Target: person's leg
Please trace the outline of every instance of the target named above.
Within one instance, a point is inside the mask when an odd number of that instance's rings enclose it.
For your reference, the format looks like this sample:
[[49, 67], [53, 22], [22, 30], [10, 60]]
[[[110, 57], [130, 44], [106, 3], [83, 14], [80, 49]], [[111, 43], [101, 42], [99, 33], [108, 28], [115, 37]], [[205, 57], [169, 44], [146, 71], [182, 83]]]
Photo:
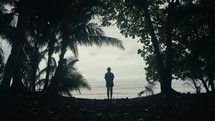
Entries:
[[113, 87], [110, 87], [110, 97], [112, 100], [113, 88]]
[[107, 96], [109, 100], [109, 87], [107, 87]]

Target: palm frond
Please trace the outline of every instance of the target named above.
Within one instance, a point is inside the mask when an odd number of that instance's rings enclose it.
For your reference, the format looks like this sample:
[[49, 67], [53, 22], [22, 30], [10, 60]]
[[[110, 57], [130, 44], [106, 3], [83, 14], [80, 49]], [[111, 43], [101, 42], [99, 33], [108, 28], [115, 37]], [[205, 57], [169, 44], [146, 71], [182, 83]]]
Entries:
[[87, 82], [83, 77], [81, 74], [72, 74], [71, 77], [63, 78], [61, 85], [59, 88], [59, 93], [62, 94], [71, 94], [72, 91], [79, 91], [77, 92], [81, 93], [80, 90], [80, 88], [90, 89], [88, 90], [92, 89], [91, 88]]
[[77, 70], [76, 69], [75, 67], [74, 69], [74, 64], [80, 60], [73, 58], [71, 57], [67, 59], [67, 61], [66, 70], [65, 68], [66, 72], [71, 73], [71, 71]]
[[87, 31], [89, 35], [100, 36], [105, 36], [105, 34], [101, 27], [100, 27], [95, 23], [89, 23], [87, 24], [86, 25], [86, 31]]
[[72, 42], [71, 42], [69, 46], [70, 49], [73, 53], [75, 57], [78, 57], [79, 52], [78, 54], [78, 48], [76, 43]]
[[154, 95], [154, 90], [156, 83], [157, 82], [149, 82], [148, 80], [148, 84], [149, 85], [145, 86], [145, 90], [142, 91], [137, 94], [138, 97], [140, 97], [144, 94], [149, 95]]
[[90, 46], [95, 45], [99, 47], [103, 46], [104, 45], [108, 46], [110, 45], [118, 48], [123, 50], [125, 49], [121, 40], [114, 38], [105, 36], [105, 34], [101, 27], [94, 23], [87, 23], [89, 24], [84, 24], [79, 26], [72, 31], [73, 32], [71, 37], [73, 41], [71, 41], [70, 46], [74, 48], [75, 47], [77, 47], [77, 43], [78, 44], [86, 46]]
[[[41, 69], [37, 75], [37, 79], [38, 78], [45, 74], [47, 70], [47, 68], [43, 68], [42, 71]], [[56, 66], [51, 65], [50, 68], [50, 75], [53, 75], [56, 68]]]
[[123, 42], [120, 40], [115, 38], [103, 36], [89, 36], [89, 38], [92, 42], [92, 44], [95, 40], [96, 44], [95, 42], [94, 44], [100, 47], [104, 45], [108, 46], [112, 45], [110, 46], [116, 47], [120, 49], [125, 50], [124, 45], [123, 47]]
[[62, 94], [66, 95], [71, 96], [71, 92], [74, 91], [78, 91], [80, 94], [80, 88], [91, 89], [89, 85], [85, 79], [84, 79], [83, 75], [79, 72], [78, 71], [74, 66], [75, 63], [78, 62], [78, 59], [72, 58], [70, 56], [70, 59], [69, 57], [65, 66], [61, 75], [61, 84], [59, 86], [58, 91], [61, 95]]

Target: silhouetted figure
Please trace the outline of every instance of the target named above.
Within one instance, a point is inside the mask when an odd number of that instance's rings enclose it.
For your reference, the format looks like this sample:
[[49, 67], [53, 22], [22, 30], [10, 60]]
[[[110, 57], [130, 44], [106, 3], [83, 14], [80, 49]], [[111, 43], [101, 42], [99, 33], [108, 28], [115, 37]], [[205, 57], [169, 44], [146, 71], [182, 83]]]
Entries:
[[107, 90], [107, 95], [108, 99], [112, 99], [113, 91], [114, 82], [113, 84], [114, 77], [114, 75], [111, 71], [111, 69], [109, 66], [107, 69], [107, 73], [105, 73], [105, 77]]

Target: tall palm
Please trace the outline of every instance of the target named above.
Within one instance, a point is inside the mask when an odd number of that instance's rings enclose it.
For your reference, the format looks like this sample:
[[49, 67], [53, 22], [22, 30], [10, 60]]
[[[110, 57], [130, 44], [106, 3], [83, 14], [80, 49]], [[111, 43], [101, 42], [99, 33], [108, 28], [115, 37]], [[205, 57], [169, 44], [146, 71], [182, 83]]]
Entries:
[[[65, 6], [57, 6], [59, 7], [57, 8], [62, 7], [62, 10], [66, 10], [61, 15], [63, 21], [59, 22], [60, 27], [59, 36], [61, 40], [61, 46], [58, 64], [58, 66], [56, 70], [54, 78], [51, 83], [49, 87], [48, 92], [52, 93], [56, 93], [55, 89], [56, 89], [60, 82], [60, 74], [62, 73], [64, 56], [68, 48], [68, 47], [73, 51], [76, 56], [77, 54], [77, 45], [80, 44], [84, 44], [88, 46], [94, 44], [98, 45], [99, 46], [106, 44], [107, 45], [113, 45], [118, 47], [122, 49], [124, 49], [121, 42], [118, 39], [110, 38], [103, 36], [104, 34], [99, 27], [91, 26], [93, 24], [88, 24], [90, 20], [91, 20], [93, 15], [97, 14], [96, 7], [98, 7], [100, 3], [96, 0], [82, 0], [80, 1], [66, 1], [69, 3]], [[89, 35], [84, 35], [87, 34]]]
[[[37, 78], [38, 82], [37, 80], [36, 87], [39, 87], [36, 89], [41, 89], [41, 87], [44, 92], [46, 88], [44, 88], [45, 83], [47, 83], [48, 86], [51, 80], [54, 75], [55, 69], [56, 71], [57, 64], [56, 59], [53, 57], [51, 57], [49, 65], [41, 70], [39, 70], [39, 71], [36, 78]], [[49, 70], [48, 77], [49, 77], [47, 82], [47, 70]], [[46, 75], [45, 77], [43, 76]]]
[[[12, 9], [10, 10], [6, 8], [7, 4], [9, 7], [10, 5], [12, 6], [9, 1], [0, 1], [0, 19], [1, 17], [0, 24], [1, 28], [0, 29], [0, 35], [2, 40], [6, 40], [7, 42], [13, 46], [14, 40], [15, 36], [14, 38], [15, 26], [11, 23], [15, 23], [14, 14], [15, 16], [15, 11]], [[7, 80], [5, 79], [6, 77], [9, 78], [9, 76], [12, 76], [12, 70], [8, 69], [8, 67], [10, 67], [14, 66], [13, 60], [11, 59], [10, 60], [10, 64], [5, 63], [7, 64], [5, 66], [4, 72], [1, 72], [5, 75], [2, 77], [2, 81], [0, 87], [0, 92], [3, 94], [9, 90], [10, 82], [10, 81], [8, 78]], [[13, 56], [15, 60], [15, 55]], [[9, 56], [9, 58], [13, 58], [10, 56]], [[9, 81], [7, 81], [8, 79]]]
[[[50, 58], [53, 53], [54, 50], [53, 50], [55, 42], [55, 34], [53, 34], [53, 30], [50, 26], [49, 22], [43, 18], [35, 16], [32, 16], [29, 22], [29, 24], [27, 28], [28, 38], [32, 38], [27, 40], [29, 44], [31, 49], [30, 54], [31, 57], [30, 58], [32, 70], [31, 80], [32, 84], [32, 91], [35, 91], [36, 81], [36, 77], [39, 64], [40, 63], [42, 58], [48, 53], [48, 62], [50, 62]], [[47, 47], [44, 51], [44, 49], [47, 45]]]
[[50, 71], [52, 71], [51, 67], [51, 63], [53, 59], [52, 58], [52, 54], [53, 56], [54, 52], [58, 50], [59, 46], [58, 40], [57, 37], [57, 31], [54, 31], [54, 29], [52, 33], [52, 29], [51, 31], [50, 29], [51, 33], [49, 37], [50, 37], [48, 44], [48, 58], [47, 62], [46, 75], [44, 85], [43, 87], [44, 91], [45, 91], [48, 86], [49, 82], [50, 78], [49, 80], [50, 76], [48, 75], [50, 75]]
[[[14, 31], [12, 33], [13, 35], [11, 39], [13, 43], [12, 44], [11, 54], [10, 54], [6, 63], [5, 69], [4, 72], [4, 77], [1, 84], [0, 88], [1, 94], [6, 94], [8, 93], [10, 88], [11, 78], [13, 77], [14, 80], [13, 83], [14, 84], [19, 88], [17, 91], [21, 91], [22, 85], [20, 74], [21, 63], [20, 59], [22, 51], [23, 45], [24, 40], [26, 39], [25, 36], [26, 23], [28, 23], [28, 20], [33, 11], [35, 2], [37, 0], [30, 0], [32, 1], [24, 0], [20, 1], [12, 0], [7, 0], [3, 3], [7, 2], [12, 6], [13, 6], [15, 11], [13, 12], [12, 13], [18, 17], [18, 19], [14, 27]], [[9, 23], [12, 21], [6, 21]]]
[[[18, 20], [15, 25], [11, 27], [15, 29], [9, 29], [14, 32], [7, 32], [12, 34], [11, 38], [12, 42], [12, 49], [4, 71], [5, 75], [1, 85], [1, 89], [3, 93], [8, 91], [10, 87], [11, 78], [13, 77], [14, 81], [13, 82], [16, 86], [14, 87], [21, 87], [22, 81], [20, 71], [22, 67], [22, 63], [21, 60], [25, 57], [21, 56], [25, 54], [23, 50], [25, 42], [27, 41], [26, 34], [28, 38], [27, 29], [32, 20], [38, 20], [50, 25], [53, 26], [52, 29], [56, 27], [57, 32], [49, 36], [55, 38], [58, 33], [59, 37], [58, 41], [61, 40], [61, 50], [60, 59], [57, 70], [56, 69], [55, 75], [59, 75], [62, 70], [64, 55], [70, 43], [71, 46], [74, 53], [77, 47], [76, 45], [77, 43], [76, 38], [77, 34], [73, 34], [77, 32], [76, 29], [84, 25], [90, 21], [92, 16], [96, 13], [95, 7], [99, 5], [98, 0], [87, 0], [73, 1], [63, 0], [62, 2], [49, 0], [44, 1], [40, 1], [32, 0], [31, 1], [25, 0], [20, 1], [12, 0], [8, 0], [13, 2], [11, 5], [14, 5], [14, 15], [18, 16]], [[98, 38], [92, 36], [89, 38], [93, 39], [98, 40]], [[52, 46], [48, 48], [51, 50], [50, 48], [55, 48]], [[11, 24], [11, 21], [6, 21]], [[49, 38], [49, 40], [54, 40], [51, 38]], [[49, 4], [52, 2], [54, 4]], [[9, 26], [5, 28], [10, 28]], [[49, 27], [44, 26], [47, 28]], [[58, 80], [57, 83], [56, 85], [58, 84]], [[52, 13], [49, 12], [52, 11]]]
[[25, 87], [30, 91], [34, 92], [36, 88], [36, 84], [38, 80], [37, 78], [37, 74], [39, 71], [40, 70], [39, 65], [41, 61], [46, 59], [45, 56], [46, 52], [47, 54], [46, 50], [42, 51], [37, 48], [33, 47], [33, 49], [27, 53], [26, 54], [27, 57], [23, 60], [22, 66], [21, 71], [22, 69], [22, 74], [21, 72], [22, 77], [21, 77], [23, 81], [21, 82], [23, 82]]

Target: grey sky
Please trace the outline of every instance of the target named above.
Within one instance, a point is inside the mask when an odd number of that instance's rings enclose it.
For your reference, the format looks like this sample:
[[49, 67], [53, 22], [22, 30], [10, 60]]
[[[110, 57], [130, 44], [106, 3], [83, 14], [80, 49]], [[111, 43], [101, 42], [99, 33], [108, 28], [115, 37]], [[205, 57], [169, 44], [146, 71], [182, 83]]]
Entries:
[[[122, 36], [118, 28], [114, 26], [109, 26], [111, 27], [106, 27], [102, 29], [105, 31], [106, 36], [117, 38], [123, 41], [125, 49], [124, 51], [112, 46], [104, 46], [100, 48], [96, 46], [88, 47], [81, 46], [78, 48], [79, 52], [79, 62], [76, 63], [76, 66], [81, 73], [82, 73], [89, 83], [93, 81], [103, 81], [105, 72], [107, 67], [111, 67], [116, 77], [116, 80], [132, 81], [133, 80], [144, 81], [145, 79], [145, 72], [144, 70], [145, 64], [142, 58], [137, 54], [137, 50], [143, 46], [141, 44], [137, 42], [139, 38], [135, 39], [129, 38], [125, 38], [123, 34]], [[10, 47], [4, 42], [2, 42], [2, 46], [7, 60], [7, 58], [10, 53]], [[67, 57], [73, 55], [71, 52], [67, 52], [66, 58]]]
[[123, 41], [125, 49], [124, 51], [112, 46], [106, 46], [99, 48], [95, 46], [91, 47], [84, 47], [82, 46], [78, 48], [79, 50], [79, 60], [80, 60], [77, 64], [78, 70], [82, 73], [89, 83], [92, 81], [99, 81], [104, 79], [104, 74], [106, 71], [107, 66], [112, 68], [112, 72], [114, 73], [116, 77], [115, 79], [118, 80], [130, 81], [135, 80], [144, 81], [145, 79], [145, 72], [144, 70], [145, 64], [142, 58], [137, 54], [137, 50], [142, 47], [141, 43], [137, 43], [138, 39], [126, 38], [122, 35], [121, 35], [119, 30], [116, 26], [113, 26], [109, 27], [103, 28], [106, 34], [106, 36], [117, 38]]

